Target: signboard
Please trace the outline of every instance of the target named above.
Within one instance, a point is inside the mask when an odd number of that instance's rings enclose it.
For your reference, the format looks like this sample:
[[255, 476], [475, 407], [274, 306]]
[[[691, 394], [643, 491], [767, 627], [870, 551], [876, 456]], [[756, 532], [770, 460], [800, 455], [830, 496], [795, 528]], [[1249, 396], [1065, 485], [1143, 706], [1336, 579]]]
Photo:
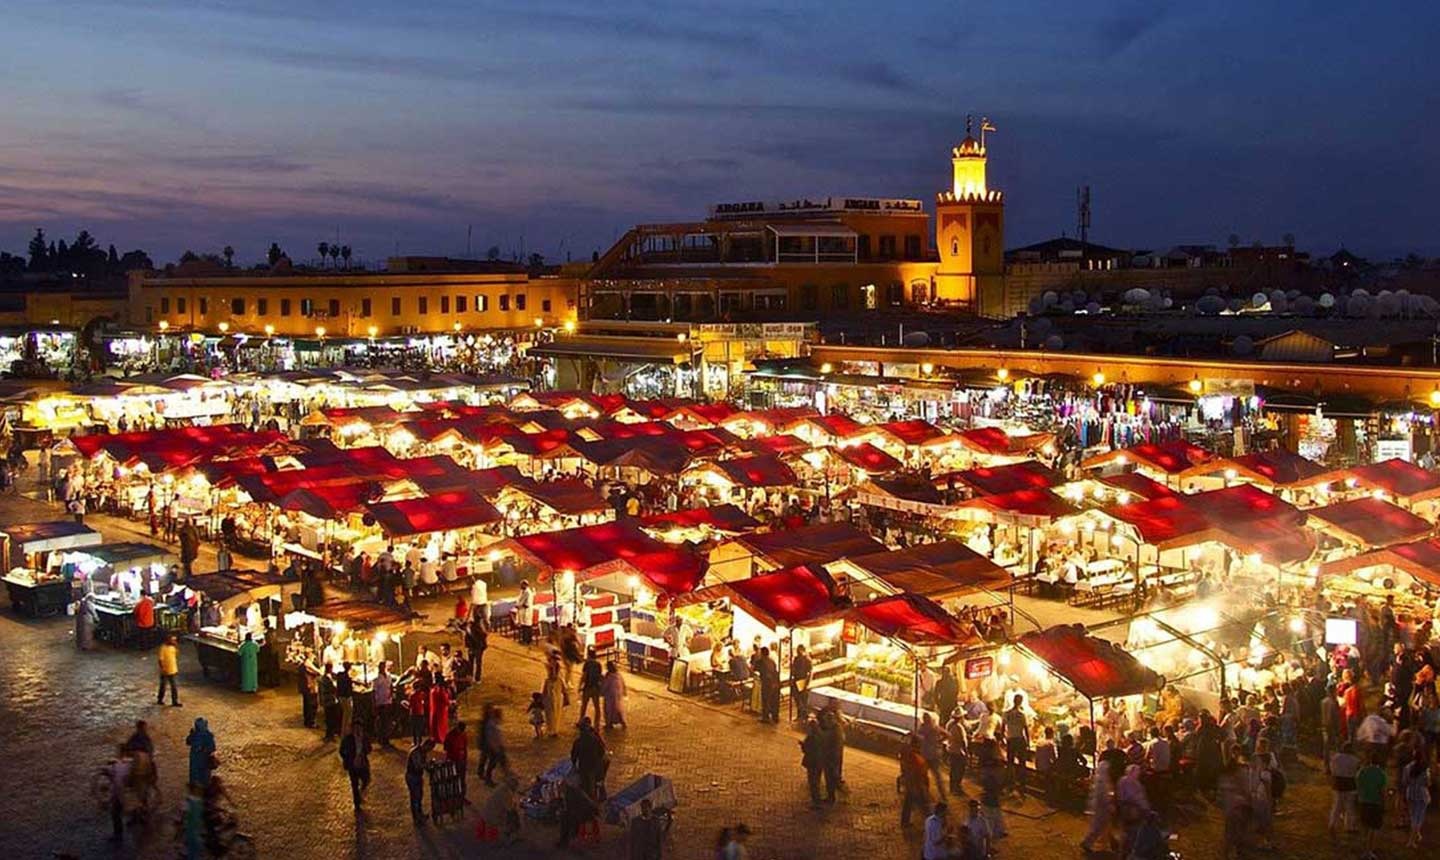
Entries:
[[735, 219], [769, 215], [854, 212], [859, 213], [908, 215], [923, 214], [924, 210], [922, 201], [914, 199], [857, 197], [833, 197], [803, 198], [787, 201], [772, 202], [762, 201], [744, 201], [719, 203], [710, 207], [710, 217], [718, 219]]
[[1326, 618], [1325, 623], [1325, 644], [1330, 645], [1356, 645], [1358, 640], [1357, 631], [1357, 620], [1349, 618]]
[[843, 621], [841, 633], [841, 641], [846, 644], [858, 644], [860, 638], [859, 625], [852, 621]]
[[994, 658], [989, 656], [967, 659], [964, 665], [964, 675], [967, 680], [976, 680], [991, 676], [994, 671]]
[[1381, 438], [1376, 442], [1376, 462], [1398, 458], [1410, 463], [1413, 456], [1413, 447], [1410, 438]]

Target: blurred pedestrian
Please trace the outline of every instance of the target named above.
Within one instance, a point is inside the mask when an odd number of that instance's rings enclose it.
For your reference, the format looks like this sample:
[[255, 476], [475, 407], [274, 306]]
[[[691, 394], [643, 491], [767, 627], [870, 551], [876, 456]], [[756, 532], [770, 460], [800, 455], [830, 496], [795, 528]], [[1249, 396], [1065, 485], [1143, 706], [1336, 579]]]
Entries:
[[349, 777], [352, 794], [352, 800], [355, 810], [360, 811], [363, 793], [369, 788], [371, 773], [369, 760], [370, 744], [359, 721], [353, 721], [349, 732], [340, 743], [338, 752], [343, 766]]

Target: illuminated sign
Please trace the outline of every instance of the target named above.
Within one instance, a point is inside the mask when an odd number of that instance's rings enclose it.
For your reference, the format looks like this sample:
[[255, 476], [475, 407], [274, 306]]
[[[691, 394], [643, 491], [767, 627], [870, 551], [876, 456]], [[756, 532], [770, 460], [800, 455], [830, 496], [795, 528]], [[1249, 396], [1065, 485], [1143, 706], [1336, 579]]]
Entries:
[[966, 680], [976, 680], [991, 676], [994, 671], [994, 657], [987, 656], [967, 659], [964, 666], [964, 672]]
[[859, 212], [874, 214], [924, 214], [922, 201], [913, 199], [852, 197], [826, 197], [817, 199], [805, 198], [777, 202], [745, 201], [716, 204], [710, 208], [711, 217], [719, 219], [748, 217], [770, 213], [789, 214]]

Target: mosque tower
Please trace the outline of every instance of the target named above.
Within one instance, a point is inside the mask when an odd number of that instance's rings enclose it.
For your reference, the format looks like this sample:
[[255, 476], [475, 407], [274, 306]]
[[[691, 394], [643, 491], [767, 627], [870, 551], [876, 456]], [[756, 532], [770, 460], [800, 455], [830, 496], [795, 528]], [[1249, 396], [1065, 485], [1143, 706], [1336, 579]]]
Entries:
[[988, 188], [986, 177], [987, 153], [984, 134], [995, 129], [987, 119], [982, 119], [979, 140], [972, 135], [972, 121], [967, 116], [967, 135], [952, 151], [953, 187], [938, 194], [936, 204], [936, 242], [940, 263], [935, 275], [935, 295], [938, 300], [978, 310], [982, 293], [1003, 288], [1004, 270], [1003, 231], [1003, 193]]

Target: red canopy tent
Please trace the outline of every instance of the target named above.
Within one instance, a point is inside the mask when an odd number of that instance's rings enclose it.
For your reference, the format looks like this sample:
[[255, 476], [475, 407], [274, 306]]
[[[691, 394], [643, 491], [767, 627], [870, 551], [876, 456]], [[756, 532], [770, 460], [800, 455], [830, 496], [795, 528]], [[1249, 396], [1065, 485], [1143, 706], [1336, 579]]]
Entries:
[[705, 527], [719, 531], [734, 533], [748, 532], [759, 527], [761, 523], [733, 504], [725, 504], [716, 506], [689, 509], [675, 512], [651, 514], [640, 518], [641, 526], [661, 530], [675, 528], [690, 528]]
[[1423, 540], [1381, 548], [1354, 556], [1325, 563], [1321, 568], [1322, 575], [1333, 575], [1372, 567], [1389, 566], [1402, 571], [1432, 587], [1440, 587], [1440, 539], [1428, 538]]
[[1440, 497], [1440, 476], [1402, 459], [1394, 458], [1379, 462], [1350, 468], [1344, 471], [1346, 477], [1354, 479], [1360, 487], [1381, 491], [1402, 502], [1412, 503]]
[[414, 482], [426, 492], [432, 495], [448, 491], [466, 489], [472, 490], [488, 498], [493, 498], [504, 488], [529, 480], [522, 476], [516, 466], [502, 466], [487, 469], [473, 470], [462, 470], [434, 476], [418, 476]]
[[793, 470], [776, 456], [758, 455], [710, 462], [701, 467], [717, 470], [736, 486], [748, 488], [779, 486], [791, 486], [798, 482], [798, 478]]
[[926, 647], [961, 646], [976, 643], [979, 637], [973, 626], [960, 622], [929, 598], [913, 594], [903, 593], [876, 599], [853, 607], [844, 613], [844, 619], [860, 624], [879, 635], [904, 642], [910, 645]]
[[541, 581], [558, 572], [571, 571], [579, 581], [628, 570], [643, 576], [664, 593], [674, 595], [692, 589], [704, 575], [705, 563], [691, 554], [674, 548], [646, 534], [634, 522], [612, 522], [593, 526], [529, 535], [508, 539], [500, 545], [539, 567]]
[[1137, 496], [1144, 501], [1177, 494], [1174, 491], [1162, 484], [1137, 472], [1126, 472], [1121, 474], [1100, 478], [1101, 482], [1122, 492]]
[[366, 510], [389, 536], [395, 537], [472, 528], [500, 521], [503, 517], [491, 504], [478, 494], [467, 490], [459, 490], [441, 493], [421, 498], [389, 502], [365, 504]]
[[980, 467], [949, 474], [937, 476], [934, 480], [937, 487], [947, 486], [951, 476], [971, 489], [978, 495], [996, 495], [1024, 490], [1043, 490], [1057, 486], [1065, 482], [1064, 476], [1033, 459], [998, 466]]
[[916, 545], [903, 549], [842, 559], [841, 566], [858, 569], [864, 576], [882, 581], [893, 591], [921, 595], [937, 600], [947, 599], [980, 590], [1006, 589], [1012, 578], [1006, 570], [957, 540], [943, 540], [933, 543]]
[[823, 568], [801, 565], [700, 589], [676, 600], [677, 605], [707, 602], [727, 598], [772, 631], [781, 627], [797, 628], [826, 617], [833, 611], [833, 582]]
[[896, 471], [903, 468], [903, 464], [896, 458], [872, 444], [866, 442], [858, 445], [847, 445], [829, 449], [849, 464], [870, 474], [882, 474]]
[[994, 456], [1024, 456], [1041, 449], [1052, 443], [1054, 439], [1053, 434], [1038, 433], [1014, 437], [998, 427], [979, 427], [967, 429], [959, 433], [932, 439], [927, 445], [945, 445], [956, 443], [974, 452]]
[[848, 416], [841, 413], [832, 413], [827, 415], [812, 415], [794, 420], [780, 429], [788, 432], [806, 425], [817, 431], [822, 435], [836, 441], [848, 438], [868, 428]]
[[885, 551], [885, 546], [849, 523], [822, 523], [791, 530], [751, 533], [732, 539], [749, 550], [751, 554], [766, 559], [772, 568], [786, 568], [808, 563], [823, 564], [842, 557], [850, 557]]
[[747, 441], [747, 448], [758, 454], [772, 454], [780, 456], [792, 456], [811, 450], [811, 445], [798, 437], [790, 434], [779, 434], [755, 438]]
[[1080, 513], [1080, 509], [1048, 489], [1032, 490], [1028, 489], [975, 498], [961, 503], [956, 509], [956, 515], [965, 518], [967, 511], [982, 511], [996, 519], [1010, 519], [1023, 524], [1052, 520]]
[[1321, 529], [1346, 541], [1368, 547], [1376, 547], [1412, 542], [1427, 536], [1435, 529], [1432, 524], [1402, 508], [1381, 499], [1366, 496], [1307, 511], [1313, 522], [1317, 521]]
[[560, 515], [574, 516], [606, 510], [610, 504], [596, 490], [578, 479], [537, 482], [528, 480], [510, 485], [510, 489], [544, 505]]
[[1082, 468], [1089, 469], [1104, 466], [1111, 463], [1134, 464], [1171, 477], [1178, 476], [1196, 466], [1213, 461], [1216, 456], [1205, 449], [1183, 440], [1178, 439], [1159, 443], [1144, 443], [1127, 448], [1110, 451], [1089, 458], [1082, 463]]
[[1237, 476], [1263, 486], [1274, 487], [1302, 486], [1318, 482], [1326, 471], [1325, 467], [1308, 459], [1281, 449], [1253, 453], [1241, 456], [1212, 460], [1186, 470], [1188, 474], [1214, 474], [1233, 469]]
[[1089, 635], [1083, 625], [1058, 625], [1042, 631], [1033, 631], [1020, 637], [1018, 645], [1046, 665], [1088, 699], [1114, 698], [1159, 691], [1164, 679], [1114, 643]]
[[927, 421], [920, 419], [911, 419], [888, 422], [872, 426], [861, 431], [861, 436], [874, 431], [882, 433], [902, 445], [909, 447], [918, 447], [947, 435], [944, 431]]

